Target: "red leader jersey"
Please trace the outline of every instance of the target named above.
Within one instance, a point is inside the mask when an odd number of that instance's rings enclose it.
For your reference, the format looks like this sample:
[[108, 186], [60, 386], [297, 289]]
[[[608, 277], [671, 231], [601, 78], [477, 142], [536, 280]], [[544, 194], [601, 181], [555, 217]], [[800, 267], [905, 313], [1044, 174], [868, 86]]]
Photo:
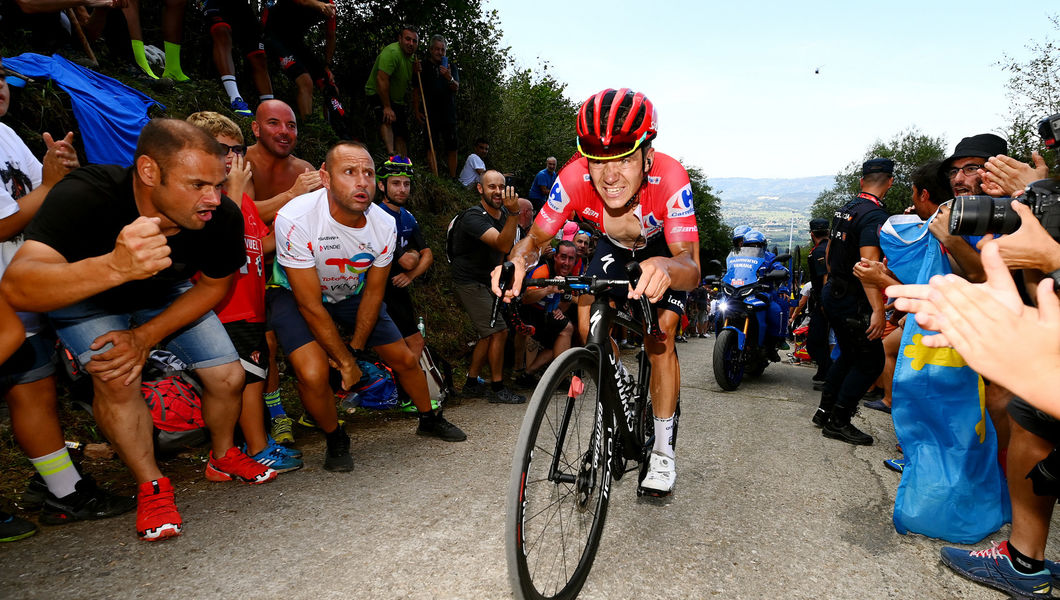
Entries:
[[[641, 233], [646, 241], [661, 233], [667, 244], [681, 242], [698, 242], [699, 238], [689, 177], [683, 166], [670, 156], [656, 152], [645, 183], [639, 191], [639, 202], [634, 211], [641, 223]], [[567, 220], [575, 216], [593, 223], [602, 233], [607, 234], [603, 221], [603, 202], [593, 186], [588, 169], [588, 160], [583, 156], [563, 168], [558, 175], [547, 200], [535, 220], [535, 225], [550, 235], [555, 235]], [[612, 241], [621, 246], [613, 237]]]

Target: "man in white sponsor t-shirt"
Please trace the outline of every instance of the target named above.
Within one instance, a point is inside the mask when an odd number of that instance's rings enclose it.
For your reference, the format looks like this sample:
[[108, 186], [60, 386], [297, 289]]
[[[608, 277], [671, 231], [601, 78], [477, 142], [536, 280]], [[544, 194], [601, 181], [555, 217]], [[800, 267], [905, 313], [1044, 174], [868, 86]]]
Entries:
[[[326, 434], [327, 443], [326, 470], [347, 471], [353, 469], [349, 438], [340, 425], [327, 373], [329, 363], [340, 371], [343, 390], [355, 389], [362, 375], [355, 356], [370, 346], [393, 371], [399, 383], [408, 392], [420, 415], [418, 434], [438, 437], [447, 441], [464, 441], [466, 434], [443, 418], [440, 410], [432, 411], [425, 373], [386, 311], [383, 298], [396, 243], [395, 220], [372, 204], [376, 188], [374, 162], [365, 145], [355, 142], [341, 142], [329, 150], [321, 173], [322, 189], [295, 198], [278, 212], [275, 225], [279, 282], [291, 293], [281, 294], [272, 306], [277, 337], [297, 375], [299, 393], [310, 416]], [[348, 344], [341, 338], [337, 323], [354, 332]]]

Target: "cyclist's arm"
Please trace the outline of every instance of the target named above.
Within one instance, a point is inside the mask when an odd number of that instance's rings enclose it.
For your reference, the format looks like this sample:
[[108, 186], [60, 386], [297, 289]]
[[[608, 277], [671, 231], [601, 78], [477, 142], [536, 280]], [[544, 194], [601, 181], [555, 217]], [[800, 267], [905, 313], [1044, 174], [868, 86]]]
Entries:
[[[509, 301], [519, 294], [526, 272], [527, 266], [535, 264], [540, 257], [542, 249], [550, 245], [553, 236], [548, 234], [535, 222], [526, 237], [516, 244], [509, 255], [509, 259], [513, 264], [515, 268], [512, 284], [512, 288], [505, 292], [505, 300]], [[500, 267], [496, 267], [491, 276], [491, 284], [494, 294], [500, 295], [499, 281], [500, 277]]]
[[672, 257], [651, 257], [640, 263], [642, 274], [636, 288], [631, 290], [629, 297], [635, 299], [646, 294], [651, 302], [659, 301], [668, 288], [678, 291], [689, 291], [695, 288], [700, 281], [699, 250], [698, 244], [692, 241], [668, 243]]

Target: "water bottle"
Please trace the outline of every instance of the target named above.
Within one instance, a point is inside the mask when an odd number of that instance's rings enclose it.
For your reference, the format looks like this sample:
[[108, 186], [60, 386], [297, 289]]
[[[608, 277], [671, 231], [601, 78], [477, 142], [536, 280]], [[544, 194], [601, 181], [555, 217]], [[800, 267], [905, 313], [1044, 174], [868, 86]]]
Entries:
[[426, 337], [425, 332], [425, 324], [422, 315], [418, 320], [417, 328], [421, 336], [425, 338]]

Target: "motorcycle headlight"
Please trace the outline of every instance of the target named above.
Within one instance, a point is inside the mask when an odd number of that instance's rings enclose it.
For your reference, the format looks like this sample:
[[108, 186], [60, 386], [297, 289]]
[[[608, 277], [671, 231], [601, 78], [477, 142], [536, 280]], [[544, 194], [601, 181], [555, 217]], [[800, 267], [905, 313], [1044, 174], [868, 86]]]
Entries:
[[717, 307], [720, 312], [724, 314], [728, 309], [728, 302], [722, 301], [718, 303], [718, 307]]
[[755, 286], [749, 286], [738, 291], [738, 295], [743, 298], [749, 296], [755, 292]]

